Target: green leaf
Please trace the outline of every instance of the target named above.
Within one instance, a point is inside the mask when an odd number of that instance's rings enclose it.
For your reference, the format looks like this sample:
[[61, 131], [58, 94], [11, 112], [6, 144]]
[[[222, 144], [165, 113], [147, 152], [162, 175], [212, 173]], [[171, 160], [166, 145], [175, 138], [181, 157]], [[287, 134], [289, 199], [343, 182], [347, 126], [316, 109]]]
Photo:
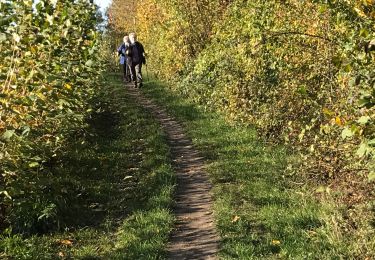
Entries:
[[372, 102], [370, 97], [365, 97], [361, 98], [358, 102], [358, 105], [361, 109], [362, 107], [371, 108], [374, 104]]
[[369, 147], [367, 142], [362, 142], [359, 148], [356, 153], [357, 156], [362, 157], [368, 154], [369, 150]]
[[15, 134], [15, 130], [7, 130], [2, 136], [2, 138], [6, 140], [10, 140], [13, 135]]
[[327, 108], [323, 108], [323, 110], [322, 110], [325, 115], [329, 116], [333, 116], [335, 113], [331, 110]]
[[12, 199], [12, 198], [7, 191], [1, 191], [0, 194], [4, 195], [6, 198], [11, 199]]
[[67, 22], [65, 23], [68, 28], [72, 26], [72, 24], [70, 20], [69, 19], [65, 21]]
[[54, 17], [48, 14], [46, 14], [47, 18], [47, 22], [51, 25], [53, 25], [54, 19]]
[[349, 138], [353, 136], [354, 134], [352, 130], [346, 127], [342, 132], [341, 135], [342, 139], [344, 139], [344, 140], [349, 137]]
[[35, 168], [39, 166], [39, 163], [37, 162], [33, 162], [29, 163], [29, 165], [30, 168]]
[[6, 41], [7, 37], [6, 39], [6, 34], [4, 33], [0, 33], [0, 42]]
[[29, 126], [25, 126], [23, 131], [22, 134], [23, 135], [28, 135], [30, 131], [31, 130]]
[[86, 66], [91, 67], [94, 63], [91, 59], [89, 60], [85, 63]]
[[67, 107], [71, 106], [70, 105], [70, 103], [64, 99], [60, 99], [59, 98], [58, 103], [60, 107], [60, 109], [61, 109], [66, 106]]
[[34, 156], [32, 159], [36, 161], [42, 161], [42, 158], [39, 156]]
[[360, 117], [357, 121], [359, 123], [363, 125], [367, 123], [368, 123], [368, 122], [371, 118], [368, 116], [364, 116]]
[[304, 85], [300, 86], [297, 90], [298, 94], [299, 92], [300, 94], [305, 96], [306, 94], [307, 96], [307, 91], [306, 86], [302, 86]]
[[375, 181], [375, 172], [373, 171], [374, 172], [370, 172], [368, 176], [368, 179], [370, 182]]
[[349, 64], [347, 64], [343, 66], [343, 70], [348, 73], [352, 70], [352, 66]]
[[13, 33], [13, 40], [18, 43], [19, 41], [20, 43], [21, 38], [20, 37], [17, 33]]
[[321, 6], [320, 4], [319, 11], [320, 13], [324, 13], [328, 10], [328, 6], [326, 4], [322, 4]]
[[367, 29], [364, 28], [360, 30], [360, 36], [365, 37], [365, 38], [369, 36], [369, 33]]
[[37, 11], [39, 11], [40, 12], [44, 6], [44, 2], [38, 2], [38, 4], [36, 6]]

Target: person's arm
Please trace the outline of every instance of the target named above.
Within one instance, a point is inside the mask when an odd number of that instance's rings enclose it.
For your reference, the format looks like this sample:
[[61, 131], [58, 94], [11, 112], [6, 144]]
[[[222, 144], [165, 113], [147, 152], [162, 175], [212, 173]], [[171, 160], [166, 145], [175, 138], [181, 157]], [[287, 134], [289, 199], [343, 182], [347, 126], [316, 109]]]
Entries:
[[145, 64], [146, 64], [146, 57], [143, 45], [141, 43], [140, 46], [142, 58], [142, 63]]
[[118, 49], [118, 53], [119, 57], [120, 55], [125, 56], [125, 48], [126, 48], [125, 44], [122, 44]]

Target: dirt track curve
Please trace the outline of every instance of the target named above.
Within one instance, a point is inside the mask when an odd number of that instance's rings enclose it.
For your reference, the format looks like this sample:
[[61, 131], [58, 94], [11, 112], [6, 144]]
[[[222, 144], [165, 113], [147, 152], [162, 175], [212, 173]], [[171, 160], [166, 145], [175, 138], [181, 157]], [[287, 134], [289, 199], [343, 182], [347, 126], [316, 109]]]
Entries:
[[182, 127], [174, 118], [168, 115], [166, 111], [141, 94], [139, 90], [127, 84], [127, 90], [130, 96], [137, 100], [139, 104], [150, 111], [155, 118], [159, 121], [167, 136], [170, 147], [175, 170], [177, 175], [177, 188], [175, 196], [176, 205], [174, 209], [177, 219], [175, 229], [171, 236], [167, 249], [169, 259], [175, 260], [212, 259], [217, 259], [219, 237], [215, 228], [212, 212], [212, 200], [210, 194], [211, 186], [204, 171], [204, 164], [203, 159], [194, 148], [192, 143], [185, 135]]

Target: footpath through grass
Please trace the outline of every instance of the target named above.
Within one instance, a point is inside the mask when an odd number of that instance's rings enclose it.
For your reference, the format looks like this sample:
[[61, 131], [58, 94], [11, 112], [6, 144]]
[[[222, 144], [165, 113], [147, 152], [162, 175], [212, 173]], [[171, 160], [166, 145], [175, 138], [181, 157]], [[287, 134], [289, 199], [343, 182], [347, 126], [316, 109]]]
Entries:
[[340, 232], [335, 221], [338, 212], [335, 206], [326, 199], [317, 199], [316, 193], [306, 186], [300, 176], [291, 176], [287, 174], [288, 163], [296, 160], [283, 146], [268, 145], [258, 137], [254, 129], [241, 126], [230, 125], [220, 115], [206, 111], [202, 108], [190, 102], [185, 98], [169, 90], [161, 82], [149, 82], [142, 91], [161, 105], [166, 107], [170, 113], [183, 123], [188, 134], [207, 160], [208, 172], [214, 185], [215, 215], [218, 228], [222, 238], [220, 255], [222, 259], [351, 259], [370, 254], [374, 249], [364, 247], [364, 242], [352, 237], [343, 237]]
[[19, 235], [3, 234], [0, 238], [0, 259], [163, 259], [165, 246], [170, 232], [173, 226], [173, 215], [170, 211], [175, 180], [169, 157], [169, 149], [159, 125], [148, 113], [142, 109], [127, 95], [119, 75], [107, 75], [107, 81], [98, 97], [96, 110], [93, 115], [88, 132], [88, 137], [76, 146], [69, 154], [68, 158], [62, 158], [62, 163], [56, 170], [61, 172], [61, 180], [53, 180], [54, 188], [63, 190], [61, 194], [66, 197], [67, 205], [57, 207], [55, 214], [60, 214], [59, 218], [65, 225], [59, 228], [66, 231], [26, 237]]

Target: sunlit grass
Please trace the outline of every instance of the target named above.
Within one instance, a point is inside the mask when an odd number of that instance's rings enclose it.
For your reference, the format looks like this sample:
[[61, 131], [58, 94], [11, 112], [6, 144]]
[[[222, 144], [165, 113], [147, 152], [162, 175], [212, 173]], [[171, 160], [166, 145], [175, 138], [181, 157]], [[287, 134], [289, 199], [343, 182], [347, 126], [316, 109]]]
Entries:
[[222, 259], [336, 259], [353, 258], [356, 253], [350, 249], [360, 246], [360, 242], [351, 241], [340, 236], [340, 232], [331, 221], [338, 212], [338, 208], [327, 200], [318, 200], [314, 189], [304, 185], [303, 174], [290, 176], [286, 170], [288, 164], [295, 163], [299, 158], [284, 146], [267, 144], [258, 137], [255, 129], [227, 122], [222, 116], [205, 110], [201, 107], [190, 102], [179, 94], [170, 90], [163, 84], [156, 81], [149, 82], [143, 90], [145, 94], [154, 99], [161, 105], [166, 106], [169, 112], [184, 124], [188, 134], [204, 155], [207, 162], [207, 170], [214, 185], [213, 191], [215, 202], [215, 209], [216, 225], [222, 237], [220, 255]]

